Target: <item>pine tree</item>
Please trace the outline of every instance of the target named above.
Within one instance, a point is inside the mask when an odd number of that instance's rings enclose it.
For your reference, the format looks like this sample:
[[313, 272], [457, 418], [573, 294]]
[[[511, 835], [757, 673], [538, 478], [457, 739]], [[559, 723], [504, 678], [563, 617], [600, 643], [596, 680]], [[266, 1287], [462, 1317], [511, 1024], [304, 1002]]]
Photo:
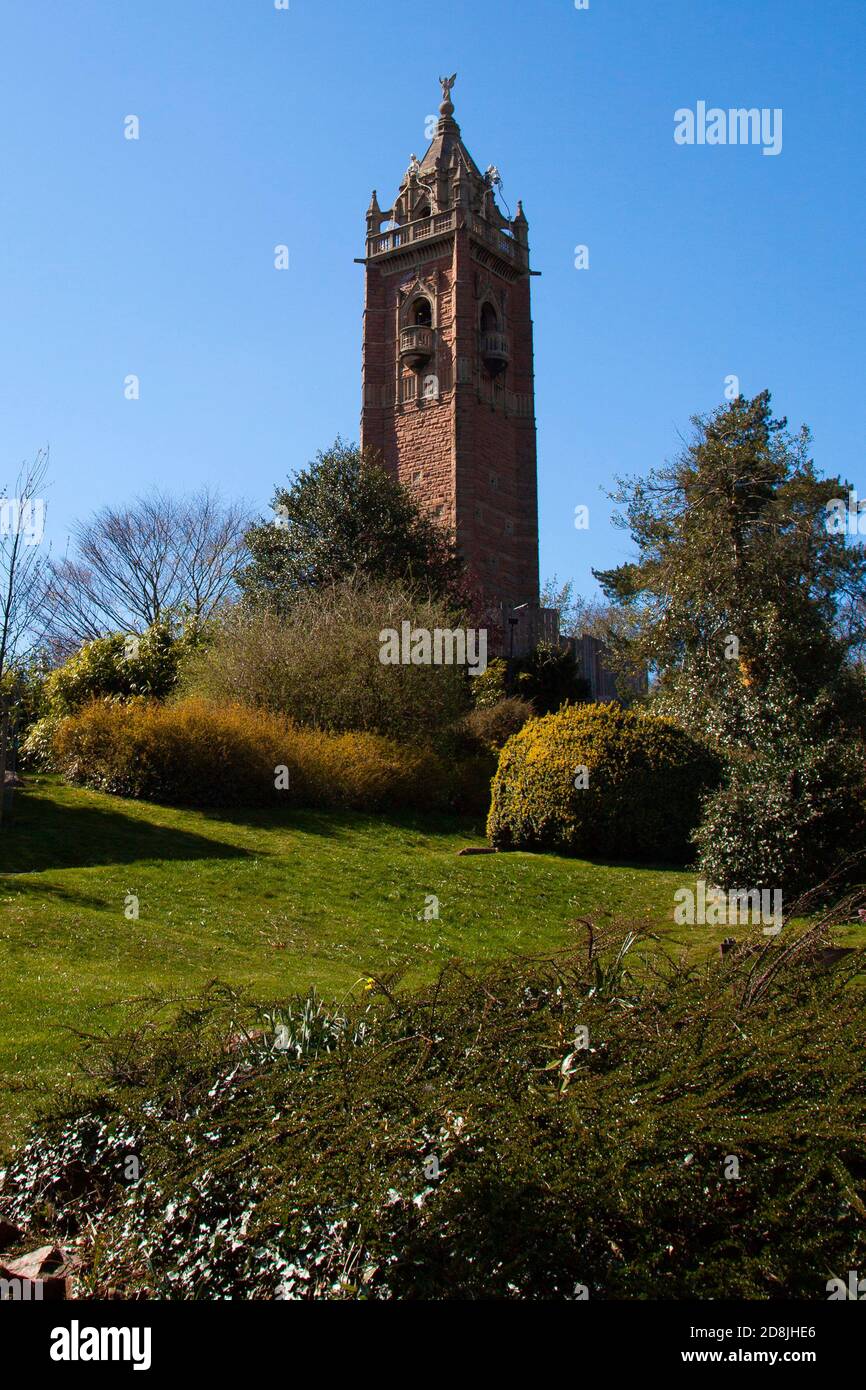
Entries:
[[626, 606], [631, 619], [627, 637], [619, 640], [618, 661], [655, 670], [658, 702], [688, 728], [726, 742], [753, 743], [756, 711], [770, 687], [813, 705], [823, 721], [861, 728], [866, 720], [863, 682], [850, 657], [865, 637], [862, 622], [839, 623], [843, 605], [856, 612], [866, 601], [866, 549], [859, 543], [850, 544], [828, 524], [827, 503], [847, 496], [849, 486], [838, 478], [820, 479], [809, 455], [810, 433], [805, 427], [792, 436], [784, 419], [773, 419], [767, 391], [749, 401], [741, 396], [707, 417], [694, 417], [695, 436], [675, 462], [650, 473], [646, 480], [621, 480], [615, 499], [626, 507], [619, 524], [629, 527], [639, 559], [596, 575], [609, 599]]

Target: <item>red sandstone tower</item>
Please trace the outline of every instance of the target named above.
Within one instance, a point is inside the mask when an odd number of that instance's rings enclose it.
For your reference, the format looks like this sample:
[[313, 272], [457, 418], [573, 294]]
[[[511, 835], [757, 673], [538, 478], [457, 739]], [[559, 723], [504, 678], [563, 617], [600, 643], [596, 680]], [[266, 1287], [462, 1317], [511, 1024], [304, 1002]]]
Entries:
[[539, 597], [536, 450], [528, 227], [520, 202], [512, 221], [501, 214], [494, 195], [500, 178], [493, 165], [482, 175], [463, 143], [450, 95], [455, 78], [442, 79], [443, 98], [434, 137], [421, 162], [413, 155], [392, 208], [380, 209], [374, 190], [367, 217], [361, 438], [451, 531], [478, 586], [492, 602], [510, 608], [527, 604], [536, 611]]

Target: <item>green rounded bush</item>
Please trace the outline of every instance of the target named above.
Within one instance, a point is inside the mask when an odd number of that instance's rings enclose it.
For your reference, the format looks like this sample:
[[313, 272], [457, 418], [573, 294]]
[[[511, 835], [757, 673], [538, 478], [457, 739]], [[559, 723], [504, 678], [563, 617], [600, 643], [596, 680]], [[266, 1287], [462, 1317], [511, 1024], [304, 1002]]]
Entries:
[[95, 699], [127, 700], [137, 697], [159, 700], [167, 699], [176, 685], [181, 658], [196, 650], [202, 641], [200, 630], [193, 624], [186, 633], [177, 631], [171, 620], [165, 619], [153, 624], [142, 633], [115, 633], [87, 642], [48, 676], [45, 685], [46, 713], [52, 715], [72, 715]]
[[570, 706], [529, 723], [504, 746], [493, 784], [487, 835], [500, 848], [550, 849], [573, 855], [683, 862], [689, 855], [689, 837], [699, 819], [701, 799], [718, 781], [721, 769], [715, 755], [670, 721], [625, 710], [616, 704]]

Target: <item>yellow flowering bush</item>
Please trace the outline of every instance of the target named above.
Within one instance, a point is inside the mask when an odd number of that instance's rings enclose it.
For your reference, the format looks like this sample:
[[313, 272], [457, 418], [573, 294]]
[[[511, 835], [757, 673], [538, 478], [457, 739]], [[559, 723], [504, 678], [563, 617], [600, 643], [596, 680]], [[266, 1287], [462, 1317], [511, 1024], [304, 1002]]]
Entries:
[[367, 732], [336, 734], [296, 727], [282, 715], [237, 704], [217, 706], [196, 698], [171, 704], [94, 702], [61, 723], [52, 740], [55, 765], [68, 780], [115, 794], [182, 805], [217, 806], [283, 804], [372, 810], [386, 807], [437, 810], [446, 808], [457, 793], [449, 767], [430, 750], [406, 748], [391, 740]]
[[689, 855], [689, 836], [698, 822], [702, 796], [717, 783], [720, 769], [715, 755], [670, 721], [629, 711], [613, 703], [569, 706], [525, 725], [503, 748], [493, 783], [487, 835], [497, 848], [550, 849], [579, 856], [648, 859], [682, 863]]

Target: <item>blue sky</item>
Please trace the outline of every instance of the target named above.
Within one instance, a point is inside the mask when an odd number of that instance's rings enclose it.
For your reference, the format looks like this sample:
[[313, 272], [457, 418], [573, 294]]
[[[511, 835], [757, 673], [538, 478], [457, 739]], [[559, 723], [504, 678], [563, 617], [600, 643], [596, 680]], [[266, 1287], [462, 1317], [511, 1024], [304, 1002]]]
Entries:
[[[534, 300], [542, 573], [574, 577], [579, 591], [593, 593], [591, 567], [609, 567], [628, 555], [628, 537], [610, 526], [605, 490], [617, 473], [642, 473], [675, 453], [690, 416], [720, 403], [730, 373], [749, 396], [769, 386], [778, 412], [813, 426], [818, 467], [864, 485], [864, 275], [862, 270], [866, 15], [864, 0], [595, 0], [582, 12], [569, 0], [376, 0], [291, 0], [287, 13], [264, 0], [6, 0], [0, 7], [0, 483], [43, 443], [53, 452], [48, 534], [61, 552], [72, 520], [155, 483], [181, 491], [208, 481], [265, 511], [275, 484], [340, 434], [357, 438], [359, 401], [364, 212], [373, 186], [386, 207], [412, 152], [423, 154], [425, 120], [439, 106], [438, 74], [459, 72], [453, 98], [466, 142], [481, 167], [497, 163], [510, 208], [522, 197], [530, 226]], [[673, 139], [675, 110], [707, 105], [783, 109], [783, 148], [774, 158], [754, 146], [678, 146]], [[275, 271], [273, 247], [290, 246], [291, 270]], [[140, 117], [141, 139], [124, 140], [124, 117]], [[141, 400], [124, 399], [124, 378], [139, 375]], [[589, 531], [572, 526], [578, 504], [590, 507]], [[577, 244], [589, 246], [590, 269], [573, 268]]]

